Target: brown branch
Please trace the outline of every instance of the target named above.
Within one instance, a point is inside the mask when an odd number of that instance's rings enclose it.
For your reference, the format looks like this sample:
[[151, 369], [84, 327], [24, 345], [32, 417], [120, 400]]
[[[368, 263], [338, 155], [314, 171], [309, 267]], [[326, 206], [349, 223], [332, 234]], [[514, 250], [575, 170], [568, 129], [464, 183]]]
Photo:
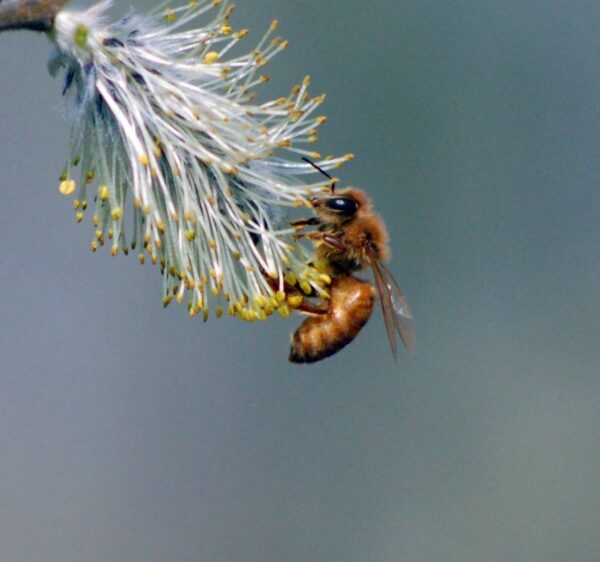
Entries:
[[69, 0], [0, 0], [0, 31], [11, 30], [26, 29], [46, 32], [51, 30], [55, 15]]

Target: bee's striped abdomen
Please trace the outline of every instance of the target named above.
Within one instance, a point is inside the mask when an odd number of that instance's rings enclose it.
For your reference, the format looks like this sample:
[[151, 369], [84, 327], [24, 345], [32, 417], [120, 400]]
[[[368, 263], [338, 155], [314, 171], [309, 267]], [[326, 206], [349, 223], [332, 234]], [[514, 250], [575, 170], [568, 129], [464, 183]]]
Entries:
[[331, 297], [328, 310], [326, 314], [308, 317], [293, 334], [290, 352], [289, 361], [297, 363], [309, 363], [321, 360], [334, 354], [352, 341], [371, 316], [373, 310], [375, 291], [373, 287], [369, 282], [360, 280], [351, 275], [337, 275], [333, 280], [329, 289]]

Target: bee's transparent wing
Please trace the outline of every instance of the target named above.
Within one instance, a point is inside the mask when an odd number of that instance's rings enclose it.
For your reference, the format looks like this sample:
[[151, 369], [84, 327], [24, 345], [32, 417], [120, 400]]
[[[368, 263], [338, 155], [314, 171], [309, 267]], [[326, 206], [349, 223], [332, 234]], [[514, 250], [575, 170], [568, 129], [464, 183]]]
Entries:
[[405, 296], [393, 276], [381, 262], [376, 259], [369, 253], [369, 261], [373, 271], [376, 288], [379, 295], [387, 333], [394, 360], [397, 358], [397, 352], [396, 331], [400, 337], [407, 351], [411, 354], [414, 344], [414, 338], [413, 317]]

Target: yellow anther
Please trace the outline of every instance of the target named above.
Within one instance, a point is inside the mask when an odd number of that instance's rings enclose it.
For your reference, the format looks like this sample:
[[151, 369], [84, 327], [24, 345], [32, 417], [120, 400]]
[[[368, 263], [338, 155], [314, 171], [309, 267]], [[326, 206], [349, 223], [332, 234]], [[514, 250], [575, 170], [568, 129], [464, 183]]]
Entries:
[[82, 48], [86, 46], [88, 38], [88, 29], [86, 25], [81, 24], [77, 26], [74, 32], [74, 38], [73, 36], [74, 41], [77, 46]]
[[77, 212], [76, 215], [76, 220], [79, 224], [80, 223], [82, 222], [84, 217], [84, 213], [82, 212]]
[[317, 152], [312, 152], [309, 154], [312, 159], [319, 159], [321, 158], [321, 154]]
[[190, 210], [186, 210], [184, 213], [184, 218], [189, 222], [193, 224], [195, 224], [196, 220], [196, 217], [194, 213]]
[[109, 198], [109, 189], [107, 185], [101, 185], [99, 189], [99, 195], [101, 200], [108, 200]]
[[167, 9], [164, 14], [165, 19], [170, 23], [173, 23], [177, 18], [176, 14], [172, 11], [168, 9]]
[[302, 86], [306, 88], [307, 87], [310, 85], [310, 80], [311, 80], [309, 75], [308, 75], [304, 77], [302, 84]]
[[239, 250], [235, 250], [231, 252], [234, 259], [239, 260], [241, 259], [241, 253]]
[[82, 200], [81, 203], [81, 208], [85, 211], [87, 208], [88, 204], [87, 200]]
[[137, 197], [136, 196], [133, 200], [133, 204], [135, 208], [140, 209], [142, 206], [142, 201]]
[[223, 308], [219, 306], [215, 310], [215, 314], [216, 318], [221, 318], [223, 314]]
[[282, 291], [277, 291], [274, 296], [277, 302], [280, 303], [284, 302], [286, 297], [285, 293]]
[[59, 177], [59, 182], [61, 182], [67, 180], [68, 177], [66, 169], [65, 171], [64, 169]]
[[81, 160], [81, 156], [79, 155], [73, 159], [73, 166], [78, 166]]
[[204, 57], [204, 63], [209, 64], [214, 64], [219, 58], [219, 53], [215, 51], [209, 51]]
[[95, 252], [96, 252], [98, 247], [96, 241], [92, 241], [90, 245], [92, 251]]
[[229, 25], [223, 25], [221, 28], [221, 33], [224, 35], [229, 35], [232, 31], [232, 27]]
[[111, 253], [113, 257], [116, 257], [118, 255], [119, 251], [119, 247], [117, 244], [113, 244], [111, 248]]
[[312, 143], [317, 142], [318, 138], [317, 135], [312, 135], [307, 138], [308, 143], [309, 142]]
[[161, 219], [160, 219], [156, 222], [156, 226], [158, 230], [162, 233], [164, 233], [165, 229], [165, 224], [163, 220]]
[[303, 297], [300, 295], [291, 295], [287, 297], [287, 302], [291, 308], [298, 308], [301, 304], [303, 301]]
[[73, 203], [73, 209], [75, 210], [79, 209], [79, 208], [81, 204], [79, 200], [74, 200]]
[[162, 154], [162, 150], [160, 146], [159, 145], [155, 145], [152, 149], [153, 155], [157, 158], [159, 158]]
[[203, 321], [206, 322], [209, 318], [209, 310], [210, 309], [206, 308], [204, 309], [203, 310]]
[[269, 302], [267, 298], [263, 295], [257, 295], [254, 299], [254, 305], [259, 308], [264, 308], [268, 303]]
[[273, 306], [270, 304], [264, 308], [264, 311], [267, 316], [268, 316], [272, 315], [274, 311], [278, 308], [277, 306]]
[[303, 280], [300, 284], [300, 287], [303, 292], [308, 295], [309, 294], [312, 292], [312, 288], [308, 281], [307, 280]]
[[324, 283], [328, 285], [331, 284], [332, 279], [331, 278], [328, 274], [322, 273], [319, 276], [319, 277]]
[[288, 306], [286, 305], [282, 305], [278, 310], [279, 315], [283, 318], [286, 318], [290, 316], [291, 312]]
[[241, 39], [248, 35], [249, 31], [248, 29], [242, 29], [236, 33], [236, 37], [237, 39]]
[[111, 216], [113, 220], [117, 221], [121, 219], [122, 217], [122, 209], [119, 207], [115, 207], [111, 212]]
[[141, 154], [138, 156], [138, 160], [141, 165], [146, 166], [149, 164], [149, 158], [147, 154]]
[[279, 24], [279, 22], [277, 19], [273, 19], [271, 23], [270, 28], [272, 31], [276, 30]]
[[213, 286], [212, 288], [211, 286], [211, 293], [216, 297], [218, 296], [220, 292], [218, 287]]
[[76, 182], [73, 180], [65, 180], [60, 182], [59, 186], [59, 190], [62, 195], [68, 196], [74, 193], [76, 189]]
[[86, 183], [89, 184], [93, 182], [95, 177], [95, 173], [93, 170], [89, 170], [86, 175]]
[[265, 311], [261, 309], [262, 310], [257, 310], [255, 313], [258, 320], [262, 321], [266, 320], [267, 316], [267, 315]]
[[145, 262], [145, 255], [142, 253], [141, 252], [138, 256], [138, 259], [141, 265], [143, 265]]
[[282, 49], [286, 49], [288, 47], [289, 43], [290, 42], [286, 39], [281, 42], [280, 47]]
[[192, 230], [185, 230], [184, 233], [185, 238], [190, 242], [192, 242], [196, 237], [196, 232]]
[[315, 121], [317, 126], [324, 124], [327, 120], [327, 117], [325, 116], [318, 116]]
[[297, 278], [294, 272], [290, 271], [285, 274], [285, 279], [287, 283], [293, 286], [297, 283]]

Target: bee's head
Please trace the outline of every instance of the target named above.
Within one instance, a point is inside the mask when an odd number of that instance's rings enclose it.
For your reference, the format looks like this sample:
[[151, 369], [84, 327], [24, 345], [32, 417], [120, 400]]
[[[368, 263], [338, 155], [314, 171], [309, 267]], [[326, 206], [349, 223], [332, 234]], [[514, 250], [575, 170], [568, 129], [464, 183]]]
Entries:
[[329, 224], [342, 224], [351, 220], [358, 214], [370, 208], [371, 204], [367, 196], [362, 191], [355, 188], [347, 188], [334, 193], [313, 198], [311, 202], [317, 215], [322, 222]]

